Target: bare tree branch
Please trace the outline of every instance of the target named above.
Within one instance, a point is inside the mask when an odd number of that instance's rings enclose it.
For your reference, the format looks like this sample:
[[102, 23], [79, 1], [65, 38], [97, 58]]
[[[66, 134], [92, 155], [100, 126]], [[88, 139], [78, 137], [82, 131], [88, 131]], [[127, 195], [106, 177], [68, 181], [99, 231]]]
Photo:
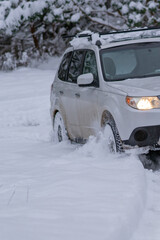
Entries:
[[97, 12], [104, 13], [105, 13], [109, 16], [116, 17], [114, 18], [119, 18], [125, 21], [125, 24], [127, 20], [124, 16], [115, 14], [115, 13], [110, 12], [106, 10], [93, 10], [90, 12], [95, 13], [93, 12], [99, 13]]
[[96, 18], [93, 18], [89, 16], [88, 15], [85, 11], [81, 6], [78, 6], [80, 5], [76, 3], [75, 0], [72, 0], [72, 1], [79, 9], [91, 22], [102, 25], [103, 26], [110, 28], [113, 30], [118, 31], [116, 30], [121, 30], [112, 25], [111, 24], [100, 21]]

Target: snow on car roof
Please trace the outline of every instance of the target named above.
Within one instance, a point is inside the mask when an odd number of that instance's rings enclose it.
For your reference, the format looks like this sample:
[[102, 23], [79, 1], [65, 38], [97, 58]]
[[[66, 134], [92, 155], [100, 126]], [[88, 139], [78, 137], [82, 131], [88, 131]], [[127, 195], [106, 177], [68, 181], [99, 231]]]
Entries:
[[104, 33], [94, 33], [90, 31], [84, 31], [76, 35], [70, 42], [71, 46], [75, 47], [75, 48], [80, 46], [83, 45], [88, 46], [92, 44], [95, 45], [101, 46], [106, 45], [109, 43], [120, 42], [125, 41], [142, 39], [155, 38], [160, 37], [160, 29], [155, 28], [151, 29], [146, 29], [137, 29], [129, 31], [116, 32]]

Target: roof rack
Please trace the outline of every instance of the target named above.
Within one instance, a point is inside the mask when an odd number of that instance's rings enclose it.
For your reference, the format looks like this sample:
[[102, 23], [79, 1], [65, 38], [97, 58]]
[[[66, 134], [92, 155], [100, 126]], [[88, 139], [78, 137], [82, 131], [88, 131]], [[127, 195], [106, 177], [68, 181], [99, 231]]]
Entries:
[[[159, 29], [160, 31], [160, 26], [154, 26], [156, 27], [146, 28], [140, 28], [127, 30], [115, 31], [99, 32], [99, 34], [98, 32], [99, 36], [108, 35], [114, 34], [129, 33], [135, 32], [146, 31]], [[92, 40], [92, 33], [77, 33], [79, 34], [71, 35], [63, 34], [62, 37], [64, 39], [77, 37], [80, 38], [88, 38], [88, 40]]]
[[[156, 27], [144, 28], [140, 28], [128, 30], [114, 31], [101, 32], [97, 33], [88, 31], [84, 31], [84, 32], [73, 35], [70, 35], [64, 34], [61, 36], [65, 39], [69, 38], [73, 38], [74, 39], [70, 41], [71, 46], [77, 47], [79, 44], [83, 44], [87, 45], [91, 43], [92, 44], [97, 45], [100, 49], [102, 45], [105, 45], [109, 43], [119, 42], [124, 41], [142, 39], [147, 38], [151, 38], [160, 37], [160, 31], [160, 26], [154, 26]], [[83, 41], [79, 40], [79, 38], [83, 38], [85, 40]], [[158, 30], [159, 30], [159, 31], [155, 31]], [[133, 34], [136, 33], [138, 34]], [[153, 33], [152, 31], [153, 29]]]
[[88, 34], [90, 33], [81, 33], [79, 34], [71, 35], [63, 34], [62, 37], [63, 39], [72, 38], [76, 37], [81, 38], [85, 37], [89, 39], [87, 40], [92, 40], [92, 33]]
[[114, 34], [128, 33], [137, 32], [143, 31], [156, 30], [160, 30], [160, 26], [154, 26], [156, 27], [146, 28], [140, 28], [128, 30], [115, 31], [107, 32], [100, 32], [99, 34], [100, 36]]

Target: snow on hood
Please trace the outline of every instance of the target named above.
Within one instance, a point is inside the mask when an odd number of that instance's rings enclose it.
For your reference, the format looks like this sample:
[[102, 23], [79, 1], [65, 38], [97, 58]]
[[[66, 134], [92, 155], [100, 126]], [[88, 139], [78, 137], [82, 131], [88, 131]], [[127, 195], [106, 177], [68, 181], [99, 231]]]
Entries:
[[155, 76], [157, 77], [140, 78], [123, 80], [124, 81], [110, 82], [107, 84], [110, 85], [110, 86], [118, 89], [123, 91], [124, 92], [128, 95], [133, 96], [155, 96], [160, 95], [160, 76]]

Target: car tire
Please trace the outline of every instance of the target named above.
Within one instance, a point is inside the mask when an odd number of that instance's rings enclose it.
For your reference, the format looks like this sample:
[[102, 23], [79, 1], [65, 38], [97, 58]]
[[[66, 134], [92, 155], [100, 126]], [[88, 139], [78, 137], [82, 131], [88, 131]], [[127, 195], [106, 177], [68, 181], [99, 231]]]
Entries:
[[66, 130], [63, 119], [60, 113], [58, 111], [55, 115], [53, 124], [54, 138], [56, 142], [58, 142], [67, 141], [68, 139], [67, 131]]
[[107, 113], [105, 117], [104, 127], [104, 131], [105, 137], [107, 141], [107, 144], [109, 148], [110, 152], [114, 153], [116, 152], [120, 152], [118, 153], [124, 152], [122, 141], [120, 137], [119, 133], [114, 120], [112, 116], [110, 115], [112, 114]]

